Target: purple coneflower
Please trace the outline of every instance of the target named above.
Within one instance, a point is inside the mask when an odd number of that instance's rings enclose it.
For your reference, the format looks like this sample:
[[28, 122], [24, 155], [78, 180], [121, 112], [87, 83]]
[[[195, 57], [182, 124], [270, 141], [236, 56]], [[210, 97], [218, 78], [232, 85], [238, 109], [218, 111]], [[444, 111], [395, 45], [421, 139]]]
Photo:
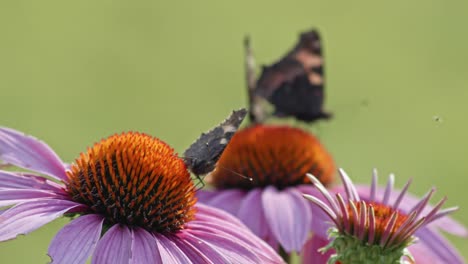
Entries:
[[[303, 251], [304, 263], [314, 263], [315, 258], [319, 258], [318, 247], [323, 246], [324, 230], [328, 229], [325, 224], [331, 220], [332, 227], [328, 231], [332, 240], [322, 251], [333, 249], [335, 253], [330, 256], [328, 263], [400, 263], [404, 260], [413, 261], [417, 263], [464, 263], [463, 259], [456, 251], [439, 233], [439, 228], [457, 235], [466, 236], [467, 232], [465, 228], [446, 216], [459, 208], [455, 207], [440, 210], [446, 199], [445, 197], [433, 207], [427, 204], [436, 189], [431, 189], [422, 199], [418, 200], [406, 194], [411, 181], [408, 181], [401, 192], [393, 192], [394, 178], [392, 174], [385, 189], [377, 188], [377, 175], [375, 171], [370, 189], [365, 187], [355, 187], [351, 180], [344, 171], [340, 170], [343, 187], [335, 190], [336, 194], [332, 195], [320, 182], [317, 178], [309, 174], [307, 175], [323, 196], [304, 194], [306, 198], [312, 201], [326, 216], [318, 213], [314, 214], [318, 218], [316, 223], [322, 223], [314, 228], [316, 242], [310, 241]], [[345, 197], [341, 196], [345, 192]]]
[[315, 188], [305, 176], [306, 172], [316, 174], [325, 185], [332, 181], [335, 170], [332, 158], [314, 136], [300, 129], [286, 126], [262, 125], [254, 125], [237, 132], [232, 139], [220, 159], [216, 170], [206, 179], [216, 190], [199, 190], [199, 200], [208, 204], [221, 208], [240, 218], [251, 230], [275, 248], [280, 246], [285, 252], [300, 251], [310, 234], [312, 223], [312, 207], [302, 196], [303, 191], [316, 192]]
[[85, 263], [92, 255], [92, 263], [231, 263], [282, 263], [281, 258], [265, 243], [254, 235], [239, 221], [225, 212], [196, 203], [195, 188], [184, 163], [168, 145], [156, 138], [143, 134], [130, 132], [112, 136], [97, 143], [71, 165], [70, 170], [46, 144], [34, 138], [7, 128], [0, 128], [0, 160], [32, 172], [16, 172], [0, 170], [0, 207], [12, 206], [0, 214], [0, 241], [13, 239], [19, 235], [28, 233], [62, 216], [70, 216], [74, 219], [57, 233], [50, 245], [48, 253], [54, 263]]

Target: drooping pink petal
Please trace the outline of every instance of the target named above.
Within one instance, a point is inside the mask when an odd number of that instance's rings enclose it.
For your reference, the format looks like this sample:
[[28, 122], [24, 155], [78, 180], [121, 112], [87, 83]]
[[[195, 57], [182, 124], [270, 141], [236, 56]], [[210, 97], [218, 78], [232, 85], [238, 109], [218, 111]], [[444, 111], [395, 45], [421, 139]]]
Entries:
[[71, 201], [51, 199], [40, 199], [42, 200], [22, 203], [15, 206], [9, 209], [0, 215], [0, 241], [12, 239], [21, 234], [26, 234], [58, 218], [68, 211], [82, 207], [83, 211], [86, 208], [80, 204]]
[[29, 136], [15, 130], [6, 128], [0, 128], [0, 159], [6, 162], [22, 168], [46, 174], [59, 180], [65, 181], [67, 179], [64, 164], [54, 151], [45, 143], [31, 136]]
[[441, 235], [436, 231], [432, 230], [435, 228], [432, 226], [427, 226], [420, 229], [414, 235], [419, 238], [419, 243], [424, 243], [427, 248], [434, 254], [438, 256], [438, 257], [445, 262], [442, 263], [447, 263], [456, 264], [460, 263], [461, 264], [465, 263], [462, 257], [450, 243]]
[[308, 240], [303, 249], [301, 253], [301, 262], [306, 264], [310, 264], [314, 263], [319, 264], [327, 263], [327, 262], [330, 257], [334, 252], [333, 248], [324, 253], [319, 252], [318, 250], [328, 245], [329, 241], [329, 240], [316, 236], [314, 236]]
[[310, 231], [311, 219], [312, 218], [308, 203], [296, 189], [291, 188], [280, 191], [277, 190], [273, 187], [267, 187], [264, 191], [262, 197], [263, 206], [265, 211], [265, 217], [273, 233], [284, 249], [288, 252], [300, 250], [306, 241]]
[[225, 235], [213, 234], [209, 232], [205, 232], [200, 230], [190, 230], [187, 236], [184, 236], [184, 240], [188, 238], [193, 245], [201, 244], [205, 245], [205, 249], [211, 249], [207, 251], [203, 251], [207, 256], [211, 260], [217, 260], [212, 263], [233, 263], [236, 261], [239, 263], [248, 263], [249, 261], [255, 263], [260, 263], [260, 259], [254, 254], [255, 250], [252, 250], [252, 248], [248, 248], [246, 244], [232, 236]]
[[262, 202], [262, 194], [263, 190], [259, 189], [254, 189], [249, 192], [244, 198], [237, 214], [237, 217], [255, 234], [273, 246], [278, 243], [276, 238], [275, 238], [266, 221], [265, 214]]
[[[174, 238], [173, 241], [176, 242], [183, 251], [188, 251], [183, 248], [189, 248], [189, 251], [194, 251], [194, 249], [201, 254], [208, 260], [214, 263], [229, 263], [230, 261], [222, 255], [225, 253], [213, 247], [208, 243], [198, 238], [186, 230], [182, 230], [177, 236], [181, 236], [181, 239]], [[190, 256], [190, 252], [186, 255]]]
[[408, 249], [413, 257], [414, 257], [415, 263], [438, 263], [443, 264], [441, 263], [446, 263], [441, 259], [423, 243], [418, 242], [408, 247]]
[[215, 208], [214, 207], [205, 205], [201, 203], [197, 203], [195, 206], [197, 210], [196, 219], [196, 220], [202, 218], [209, 216], [213, 221], [218, 222], [227, 222], [231, 223], [235, 225], [243, 225], [242, 221], [230, 214], [221, 209]]
[[66, 198], [61, 195], [59, 195], [53, 192], [45, 190], [21, 189], [0, 189], [0, 207], [13, 205], [22, 202], [31, 201], [29, 200], [35, 201], [39, 199], [48, 198], [53, 199], [53, 198], [62, 200]]
[[206, 193], [206, 191], [199, 191], [197, 195], [199, 199], [198, 200], [199, 202], [218, 208], [220, 208], [234, 215], [236, 215], [239, 210], [242, 201], [246, 195], [244, 191], [233, 189], [234, 190], [208, 191], [212, 194], [208, 195], [199, 195], [202, 193]]
[[[257, 263], [282, 263], [282, 260], [275, 251], [268, 247], [266, 243], [252, 233], [244, 226], [230, 227], [231, 232], [219, 232], [219, 227], [212, 224], [207, 223], [205, 224], [197, 224], [191, 225], [192, 228], [185, 230], [184, 237], [185, 239], [187, 233], [192, 235], [201, 243], [205, 243], [209, 245], [223, 256], [229, 259], [229, 261], [224, 261], [219, 263], [248, 263], [252, 262]], [[257, 261], [252, 260], [257, 259]]]
[[249, 243], [248, 237], [254, 236], [250, 230], [246, 226], [240, 222], [233, 222], [219, 219], [215, 217], [208, 215], [204, 215], [202, 216], [198, 215], [197, 219], [193, 220], [186, 224], [186, 228], [188, 229], [203, 230], [217, 234], [226, 234], [234, 236], [239, 236], [239, 239]]
[[154, 234], [158, 247], [160, 254], [162, 262], [162, 263], [166, 264], [175, 264], [184, 263], [189, 264], [193, 263], [187, 255], [179, 248], [175, 242], [169, 239], [165, 236], [161, 234]]
[[100, 239], [104, 218], [98, 215], [91, 214], [89, 215], [80, 216], [68, 224], [58, 232], [52, 241], [49, 247], [48, 254], [52, 260], [51, 264], [58, 264], [62, 263], [73, 264], [81, 264], [86, 263], [86, 260], [90, 257], [94, 250], [99, 239]]
[[157, 243], [155, 238], [152, 234], [145, 230], [141, 228], [137, 227], [132, 230], [133, 234], [133, 242], [131, 252], [132, 250], [132, 256], [130, 264], [135, 264], [146, 263], [157, 264], [162, 263], [161, 256], [159, 252]]
[[62, 186], [43, 177], [17, 172], [4, 171], [0, 170], [0, 188], [15, 189], [32, 189], [49, 190], [53, 191], [57, 193], [65, 193]]
[[[173, 236], [167, 236], [167, 238], [174, 242], [177, 247], [190, 259], [192, 263], [217, 263], [218, 260], [223, 258], [217, 254], [211, 251], [213, 259], [209, 259], [211, 258], [206, 254], [211, 252], [205, 252], [203, 249], [208, 249], [202, 246], [200, 247], [191, 243], [187, 242], [187, 237], [185, 232], [182, 232], [182, 234], [177, 234], [177, 236], [171, 235]], [[226, 261], [222, 261], [218, 263], [223, 263]], [[199, 244], [204, 242], [198, 241]]]
[[431, 225], [439, 228], [444, 231], [453, 235], [464, 237], [468, 237], [468, 232], [467, 228], [457, 221], [452, 218], [453, 217], [445, 216], [432, 222]]
[[126, 226], [115, 224], [109, 229], [99, 241], [95, 249], [92, 259], [92, 264], [126, 264], [130, 263], [130, 261], [132, 254], [131, 249], [133, 241], [132, 240], [132, 236], [130, 230]]
[[230, 214], [218, 209], [205, 206], [201, 204], [197, 204], [197, 218], [187, 224], [188, 229], [192, 228], [196, 230], [204, 230], [209, 233], [216, 234], [231, 235], [249, 245], [250, 248], [257, 248], [267, 256], [272, 259], [277, 258], [277, 253], [267, 243], [256, 236], [238, 219]]

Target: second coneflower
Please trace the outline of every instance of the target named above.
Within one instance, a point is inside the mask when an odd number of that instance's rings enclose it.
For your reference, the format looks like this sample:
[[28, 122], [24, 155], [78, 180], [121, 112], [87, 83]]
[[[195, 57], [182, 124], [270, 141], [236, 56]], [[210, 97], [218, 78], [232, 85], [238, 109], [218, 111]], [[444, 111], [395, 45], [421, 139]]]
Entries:
[[317, 139], [312, 135], [300, 129], [286, 126], [260, 125], [255, 125], [239, 131], [235, 134], [219, 161], [217, 169], [206, 179], [216, 190], [200, 190], [199, 195], [200, 201], [225, 210], [238, 217], [259, 236], [275, 248], [281, 247], [285, 252], [300, 251], [308, 237], [312, 227], [312, 214], [310, 205], [302, 198], [302, 192], [315, 192], [311, 182], [305, 177], [305, 173], [313, 173], [325, 184], [331, 183], [335, 169], [332, 158]]

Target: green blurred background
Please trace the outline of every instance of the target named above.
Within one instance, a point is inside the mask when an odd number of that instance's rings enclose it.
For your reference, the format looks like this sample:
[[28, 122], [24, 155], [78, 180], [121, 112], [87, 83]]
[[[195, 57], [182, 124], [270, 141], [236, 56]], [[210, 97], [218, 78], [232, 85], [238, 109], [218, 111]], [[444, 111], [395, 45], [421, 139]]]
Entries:
[[[468, 132], [467, 115], [468, 54], [467, 47], [468, 1], [388, 1], [380, 4], [375, 1], [330, 1], [326, 3], [314, 1], [187, 1], [183, 2], [135, 1], [26, 1], [1, 1], [0, 6], [0, 124], [34, 135], [48, 142], [65, 161], [71, 161], [88, 146], [102, 138], [119, 131], [138, 130], [160, 137], [181, 152], [202, 132], [218, 123], [233, 109], [246, 105], [244, 78], [242, 38], [248, 32], [252, 37], [257, 63], [271, 63], [285, 53], [297, 39], [297, 34], [313, 26], [319, 28], [323, 35], [326, 58], [327, 88], [326, 108], [335, 114], [334, 120], [317, 124], [315, 131], [334, 156], [338, 165], [345, 168], [357, 182], [369, 182], [372, 167], [380, 168], [382, 184], [388, 172], [396, 173], [398, 186], [402, 186], [408, 178], [414, 177], [413, 193], [421, 195], [432, 186], [438, 186], [437, 199], [446, 193], [449, 197], [448, 206], [460, 205], [462, 209], [453, 216], [463, 223], [468, 224], [467, 180], [468, 176]], [[59, 220], [24, 237], [0, 245], [0, 263], [46, 263], [48, 242], [67, 221]], [[464, 255], [468, 258], [468, 240], [450, 237]]]

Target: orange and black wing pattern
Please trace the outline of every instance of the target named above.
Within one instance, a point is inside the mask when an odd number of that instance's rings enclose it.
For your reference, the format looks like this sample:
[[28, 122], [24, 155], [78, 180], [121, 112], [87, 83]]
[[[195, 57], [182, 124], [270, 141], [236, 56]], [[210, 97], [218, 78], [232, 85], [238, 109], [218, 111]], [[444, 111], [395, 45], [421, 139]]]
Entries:
[[264, 66], [261, 74], [255, 86], [255, 96], [259, 96], [264, 98], [270, 102], [275, 108], [274, 115], [278, 117], [286, 117], [291, 116], [306, 122], [312, 122], [321, 119], [329, 119], [331, 115], [323, 110], [324, 96], [324, 62], [322, 54], [322, 47], [319, 34], [315, 29], [301, 34], [298, 42], [293, 49], [277, 62], [269, 66]]

